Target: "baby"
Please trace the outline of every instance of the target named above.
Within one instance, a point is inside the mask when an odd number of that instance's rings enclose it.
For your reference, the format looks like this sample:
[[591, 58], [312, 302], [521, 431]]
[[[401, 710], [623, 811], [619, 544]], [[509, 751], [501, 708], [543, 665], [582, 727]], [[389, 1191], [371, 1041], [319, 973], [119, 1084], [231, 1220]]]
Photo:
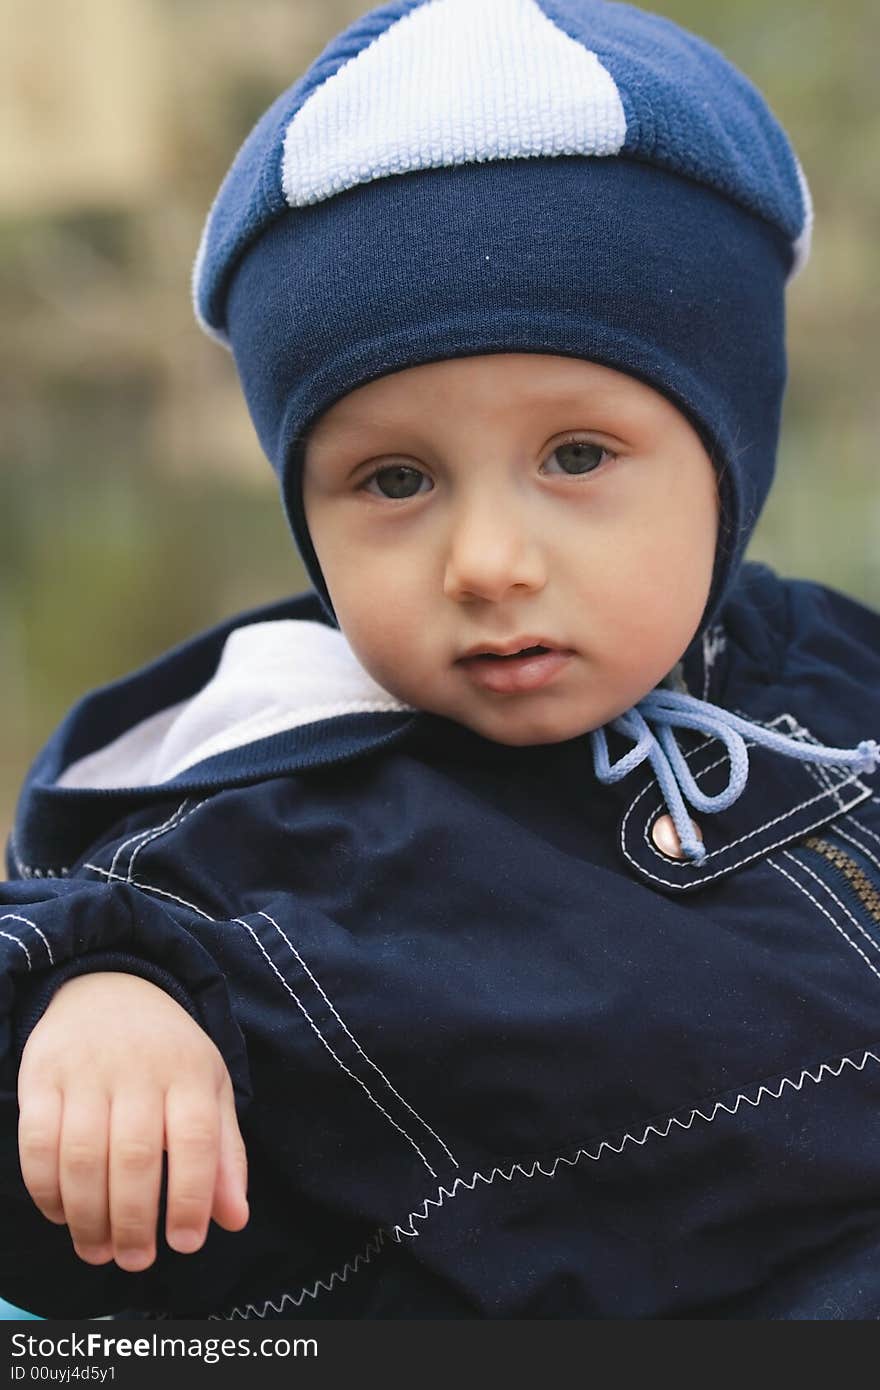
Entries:
[[786, 136], [755, 89], [715, 50], [662, 18], [604, 0], [398, 0], [357, 20], [265, 114], [239, 152], [208, 218], [193, 277], [197, 316], [230, 349], [315, 591], [231, 619], [76, 706], [33, 766], [22, 796], [0, 902], [4, 1037], [1, 1294], [44, 1314], [197, 1317], [768, 1317], [880, 1317], [877, 1230], [880, 943], [880, 747], [880, 616], [837, 592], [743, 560], [772, 479], [785, 377], [784, 290], [809, 255], [810, 193]]

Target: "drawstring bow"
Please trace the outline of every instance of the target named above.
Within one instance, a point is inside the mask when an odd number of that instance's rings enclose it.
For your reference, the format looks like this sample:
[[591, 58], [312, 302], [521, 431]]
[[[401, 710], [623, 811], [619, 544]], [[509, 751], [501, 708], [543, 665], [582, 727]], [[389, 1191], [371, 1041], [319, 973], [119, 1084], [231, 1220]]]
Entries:
[[[786, 756], [810, 762], [854, 768], [857, 772], [872, 773], [880, 762], [880, 745], [873, 739], [862, 740], [854, 749], [840, 749], [801, 741], [753, 723], [722, 708], [688, 694], [658, 687], [627, 711], [610, 721], [610, 727], [633, 740], [635, 746], [611, 765], [604, 727], [590, 732], [596, 775], [603, 784], [619, 781], [647, 759], [651, 763], [677, 833], [683, 855], [698, 865], [706, 858], [706, 849], [696, 834], [684, 798], [696, 809], [709, 814], [725, 810], [739, 798], [748, 783], [749, 765], [746, 738]], [[726, 747], [730, 763], [730, 774], [726, 788], [713, 796], [707, 795], [697, 784], [673, 732], [675, 727], [692, 729], [721, 739]]]

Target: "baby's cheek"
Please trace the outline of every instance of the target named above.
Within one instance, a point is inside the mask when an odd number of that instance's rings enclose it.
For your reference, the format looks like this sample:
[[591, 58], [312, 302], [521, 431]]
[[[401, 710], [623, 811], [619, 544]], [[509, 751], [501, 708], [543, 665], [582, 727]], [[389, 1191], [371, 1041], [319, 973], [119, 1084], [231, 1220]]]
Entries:
[[347, 619], [336, 609], [342, 630], [360, 664], [377, 684], [401, 701], [410, 704], [418, 703], [420, 662], [421, 650], [416, 640], [397, 619], [393, 606], [390, 602], [385, 604], [378, 602], [367, 611], [361, 610], [356, 614], [349, 612]]
[[606, 719], [611, 718], [635, 704], [672, 669], [688, 645], [689, 633], [679, 610], [669, 606], [664, 595], [656, 593], [644, 597], [637, 610], [632, 608], [625, 614], [618, 612], [617, 620], [606, 629], [606, 639], [593, 653], [595, 682], [602, 701], [607, 707]]

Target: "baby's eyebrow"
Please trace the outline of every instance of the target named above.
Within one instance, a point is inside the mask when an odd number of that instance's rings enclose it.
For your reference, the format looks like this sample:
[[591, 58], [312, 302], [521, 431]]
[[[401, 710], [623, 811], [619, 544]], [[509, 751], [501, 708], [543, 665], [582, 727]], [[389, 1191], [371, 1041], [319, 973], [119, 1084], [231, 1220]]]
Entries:
[[[592, 382], [579, 385], [530, 385], [517, 382], [511, 384], [510, 398], [498, 398], [497, 415], [509, 420], [511, 400], [528, 412], [542, 411], [548, 418], [548, 429], [590, 425], [589, 415], [601, 413], [603, 422], [616, 421], [624, 411], [632, 413], [633, 401], [623, 401], [613, 386]], [[319, 453], [371, 447], [375, 438], [377, 448], [386, 444], [396, 447], [406, 434], [423, 438], [426, 430], [430, 430], [432, 407], [426, 403], [402, 415], [364, 408], [361, 414], [348, 415], [317, 426], [312, 439], [312, 448]]]
[[[498, 399], [498, 413], [507, 416], [511, 397], [518, 403], [534, 408], [541, 407], [554, 410], [613, 408], [621, 404], [607, 387], [587, 386], [575, 387], [534, 387], [530, 389], [517, 384], [512, 386], [508, 397]], [[368, 429], [384, 430], [423, 429], [430, 422], [431, 407], [426, 405], [418, 408], [415, 414], [401, 417], [393, 414], [386, 415], [365, 411], [362, 416], [351, 416], [327, 426], [327, 434], [335, 440], [336, 434], [344, 435], [358, 433]]]
[[317, 439], [313, 436], [314, 442], [320, 446], [327, 445], [336, 446], [350, 442], [359, 443], [366, 431], [396, 431], [412, 426], [405, 421], [391, 417], [383, 418], [373, 414], [365, 414], [360, 418], [356, 417], [334, 422], [320, 427], [320, 434], [316, 429]]

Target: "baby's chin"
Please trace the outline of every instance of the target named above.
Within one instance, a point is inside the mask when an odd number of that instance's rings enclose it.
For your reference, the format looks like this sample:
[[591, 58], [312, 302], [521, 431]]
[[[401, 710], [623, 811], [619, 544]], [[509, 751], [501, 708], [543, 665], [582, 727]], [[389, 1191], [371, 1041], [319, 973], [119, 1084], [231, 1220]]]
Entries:
[[463, 698], [461, 690], [453, 692], [414, 678], [402, 681], [383, 679], [385, 672], [370, 672], [380, 685], [407, 706], [450, 720], [493, 742], [512, 747], [521, 747], [557, 744], [580, 738], [601, 727], [629, 708], [629, 704], [598, 699], [596, 689], [582, 691], [580, 699], [571, 692], [548, 691], [517, 695], [475, 694], [472, 699]]
[[565, 717], [558, 711], [543, 712], [509, 708], [492, 711], [465, 712], [443, 710], [438, 712], [491, 741], [511, 747], [520, 747], [557, 744], [581, 737], [598, 727], [598, 723], [587, 716], [570, 713]]

